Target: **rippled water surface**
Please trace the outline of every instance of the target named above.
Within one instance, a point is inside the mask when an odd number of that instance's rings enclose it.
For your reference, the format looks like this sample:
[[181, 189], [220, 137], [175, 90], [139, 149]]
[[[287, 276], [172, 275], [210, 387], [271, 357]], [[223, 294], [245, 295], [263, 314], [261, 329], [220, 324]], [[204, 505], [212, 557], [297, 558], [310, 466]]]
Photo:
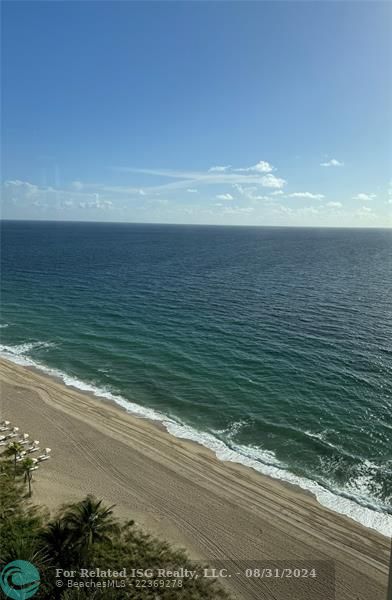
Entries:
[[248, 228], [28, 222], [2, 222], [2, 302], [1, 353], [22, 364], [34, 364], [63, 378], [67, 383], [113, 399], [134, 412], [162, 420], [173, 434], [197, 440], [213, 449], [220, 458], [239, 461], [313, 491], [322, 503], [384, 532], [392, 531], [390, 511], [392, 488], [392, 231], [380, 230]]

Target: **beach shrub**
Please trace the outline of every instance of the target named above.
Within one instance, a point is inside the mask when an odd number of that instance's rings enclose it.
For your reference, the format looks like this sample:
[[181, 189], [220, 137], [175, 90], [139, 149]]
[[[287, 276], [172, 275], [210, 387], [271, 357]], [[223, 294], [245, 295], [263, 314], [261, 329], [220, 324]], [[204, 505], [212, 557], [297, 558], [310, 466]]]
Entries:
[[[185, 551], [176, 549], [167, 543], [148, 534], [135, 525], [133, 521], [122, 523], [114, 517], [114, 507], [105, 507], [101, 501], [89, 496], [76, 503], [65, 505], [52, 520], [47, 510], [32, 504], [23, 477], [23, 470], [17, 470], [15, 478], [15, 465], [12, 455], [8, 458], [4, 455], [0, 461], [0, 568], [13, 560], [26, 560], [34, 564], [40, 572], [41, 586], [33, 598], [45, 600], [115, 600], [213, 600], [226, 600], [230, 597], [216, 580], [202, 577], [202, 567], [190, 561]], [[68, 588], [67, 576], [62, 577], [63, 586], [56, 585], [56, 569], [79, 572], [79, 568], [110, 570], [126, 569], [128, 578], [133, 569], [152, 570], [161, 569], [197, 571], [198, 578], [182, 578], [182, 585], [166, 587], [142, 587], [137, 584], [142, 578], [127, 580], [126, 587], [94, 589]], [[77, 575], [74, 580], [81, 581]]]

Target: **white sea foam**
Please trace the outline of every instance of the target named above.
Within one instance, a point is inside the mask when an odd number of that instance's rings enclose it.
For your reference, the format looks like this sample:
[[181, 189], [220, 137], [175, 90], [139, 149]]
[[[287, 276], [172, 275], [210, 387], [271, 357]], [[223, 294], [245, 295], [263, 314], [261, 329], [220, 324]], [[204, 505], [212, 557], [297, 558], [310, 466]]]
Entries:
[[22, 352], [18, 351], [18, 346], [9, 346], [0, 344], [0, 355], [8, 359], [17, 364], [28, 366], [32, 365], [33, 361], [27, 357], [24, 356]]
[[9, 326], [6, 322], [5, 324], [0, 324], [0, 329], [3, 328], [5, 328]]
[[[178, 437], [188, 439], [200, 443], [214, 451], [218, 459], [225, 461], [231, 461], [246, 465], [261, 473], [296, 485], [314, 494], [320, 503], [334, 511], [350, 517], [365, 526], [374, 529], [387, 536], [392, 536], [392, 515], [379, 511], [374, 503], [374, 509], [358, 504], [355, 500], [330, 491], [311, 479], [293, 474], [280, 462], [272, 452], [249, 446], [235, 445], [231, 448], [211, 434], [197, 431], [194, 428], [173, 423], [166, 426], [169, 432]], [[341, 493], [350, 493], [343, 489]]]
[[35, 342], [12, 346], [0, 345], [0, 356], [20, 365], [34, 367], [53, 377], [59, 378], [68, 386], [76, 388], [79, 390], [91, 393], [98, 397], [102, 397], [115, 402], [124, 408], [128, 411], [145, 418], [162, 421], [167, 417], [151, 408], [143, 407], [109, 391], [103, 387], [98, 387], [90, 383], [85, 382], [75, 377], [69, 375], [57, 369], [49, 367], [26, 355], [29, 351], [39, 348], [47, 348], [55, 344], [45, 342]]
[[325, 441], [325, 435], [327, 432], [327, 430], [320, 432], [312, 432], [307, 430], [303, 433], [309, 437], [317, 439], [321, 441]]
[[[30, 351], [39, 347], [50, 347], [47, 342], [36, 342], [28, 344], [23, 344], [16, 346], [6, 346], [0, 345], [0, 355], [18, 364], [32, 366], [52, 376], [59, 378], [67, 385], [78, 389], [115, 402], [129, 412], [140, 417], [160, 421], [173, 436], [194, 441], [212, 450], [219, 460], [233, 462], [245, 465], [265, 475], [288, 482], [312, 493], [322, 505], [334, 511], [347, 516], [367, 527], [374, 529], [387, 536], [392, 536], [392, 515], [381, 511], [368, 492], [368, 480], [366, 476], [360, 477], [356, 480], [356, 484], [351, 483], [341, 490], [330, 491], [311, 479], [298, 476], [290, 472], [286, 466], [279, 461], [273, 452], [252, 446], [245, 446], [231, 442], [231, 447], [211, 433], [200, 431], [188, 425], [182, 424], [158, 411], [139, 405], [111, 392], [110, 390], [87, 383], [60, 371], [46, 366], [25, 355]], [[234, 424], [230, 427], [231, 436], [243, 425], [241, 421], [238, 425]], [[373, 504], [374, 508], [362, 505], [355, 501], [355, 496], [360, 501], [365, 501], [369, 505]]]
[[33, 350], [49, 348], [54, 346], [55, 344], [48, 342], [36, 341], [38, 342], [30, 342], [12, 346], [0, 345], [0, 353], [3, 352], [9, 353], [11, 355], [21, 356], [26, 355]]
[[347, 454], [340, 446], [332, 443], [333, 442], [328, 441], [327, 436], [330, 431], [330, 430], [327, 429], [320, 432], [313, 432], [306, 430], [302, 432], [302, 430], [298, 429], [298, 431], [299, 431], [308, 437], [319, 440], [321, 442], [333, 450], [338, 451], [338, 452]]

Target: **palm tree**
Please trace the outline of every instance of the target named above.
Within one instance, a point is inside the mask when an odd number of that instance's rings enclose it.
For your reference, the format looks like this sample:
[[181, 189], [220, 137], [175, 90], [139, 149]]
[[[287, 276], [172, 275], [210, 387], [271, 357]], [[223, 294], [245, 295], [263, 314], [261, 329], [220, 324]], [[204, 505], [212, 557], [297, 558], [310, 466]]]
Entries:
[[6, 522], [11, 516], [11, 515], [17, 511], [18, 505], [20, 484], [15, 479], [11, 471], [12, 466], [8, 462], [0, 463], [0, 528], [3, 521]]
[[88, 559], [91, 547], [98, 542], [106, 542], [110, 541], [112, 535], [119, 532], [119, 526], [116, 520], [112, 516], [114, 506], [106, 507], [102, 505], [102, 500], [99, 501], [89, 494], [85, 499], [78, 503], [69, 506], [63, 516], [63, 520], [71, 532], [71, 538], [74, 545], [79, 551], [79, 558], [84, 560]]
[[14, 477], [16, 476], [17, 460], [18, 455], [23, 451], [23, 445], [16, 441], [9, 443], [5, 453], [8, 456], [13, 457], [14, 465]]
[[50, 556], [52, 561], [56, 564], [69, 564], [70, 553], [72, 549], [71, 531], [67, 523], [61, 519], [57, 519], [54, 521], [50, 522], [40, 536], [43, 543], [42, 544], [47, 555]]
[[28, 561], [37, 566], [49, 562], [49, 558], [44, 553], [41, 549], [37, 548], [36, 539], [30, 535], [31, 536], [22, 535], [19, 532], [13, 539], [8, 542], [7, 547], [7, 553], [2, 555], [2, 560], [5, 564], [17, 560], [23, 560]]
[[31, 485], [32, 479], [32, 470], [34, 466], [34, 462], [32, 458], [27, 458], [23, 460], [21, 464], [25, 482], [28, 482], [29, 492], [29, 497], [31, 497], [32, 493]]

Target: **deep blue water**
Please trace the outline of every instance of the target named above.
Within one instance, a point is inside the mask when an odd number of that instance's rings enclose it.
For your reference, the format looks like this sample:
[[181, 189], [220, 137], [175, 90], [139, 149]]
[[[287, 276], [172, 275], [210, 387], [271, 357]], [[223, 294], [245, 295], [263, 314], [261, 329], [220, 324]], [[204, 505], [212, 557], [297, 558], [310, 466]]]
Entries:
[[220, 458], [240, 461], [273, 476], [292, 481], [316, 493], [321, 502], [384, 532], [391, 530], [392, 466], [392, 230], [253, 228], [2, 221], [2, 283], [1, 354], [21, 363], [35, 364], [62, 376], [66, 382], [114, 399], [131, 410], [163, 420], [171, 433], [197, 440], [214, 449]]

